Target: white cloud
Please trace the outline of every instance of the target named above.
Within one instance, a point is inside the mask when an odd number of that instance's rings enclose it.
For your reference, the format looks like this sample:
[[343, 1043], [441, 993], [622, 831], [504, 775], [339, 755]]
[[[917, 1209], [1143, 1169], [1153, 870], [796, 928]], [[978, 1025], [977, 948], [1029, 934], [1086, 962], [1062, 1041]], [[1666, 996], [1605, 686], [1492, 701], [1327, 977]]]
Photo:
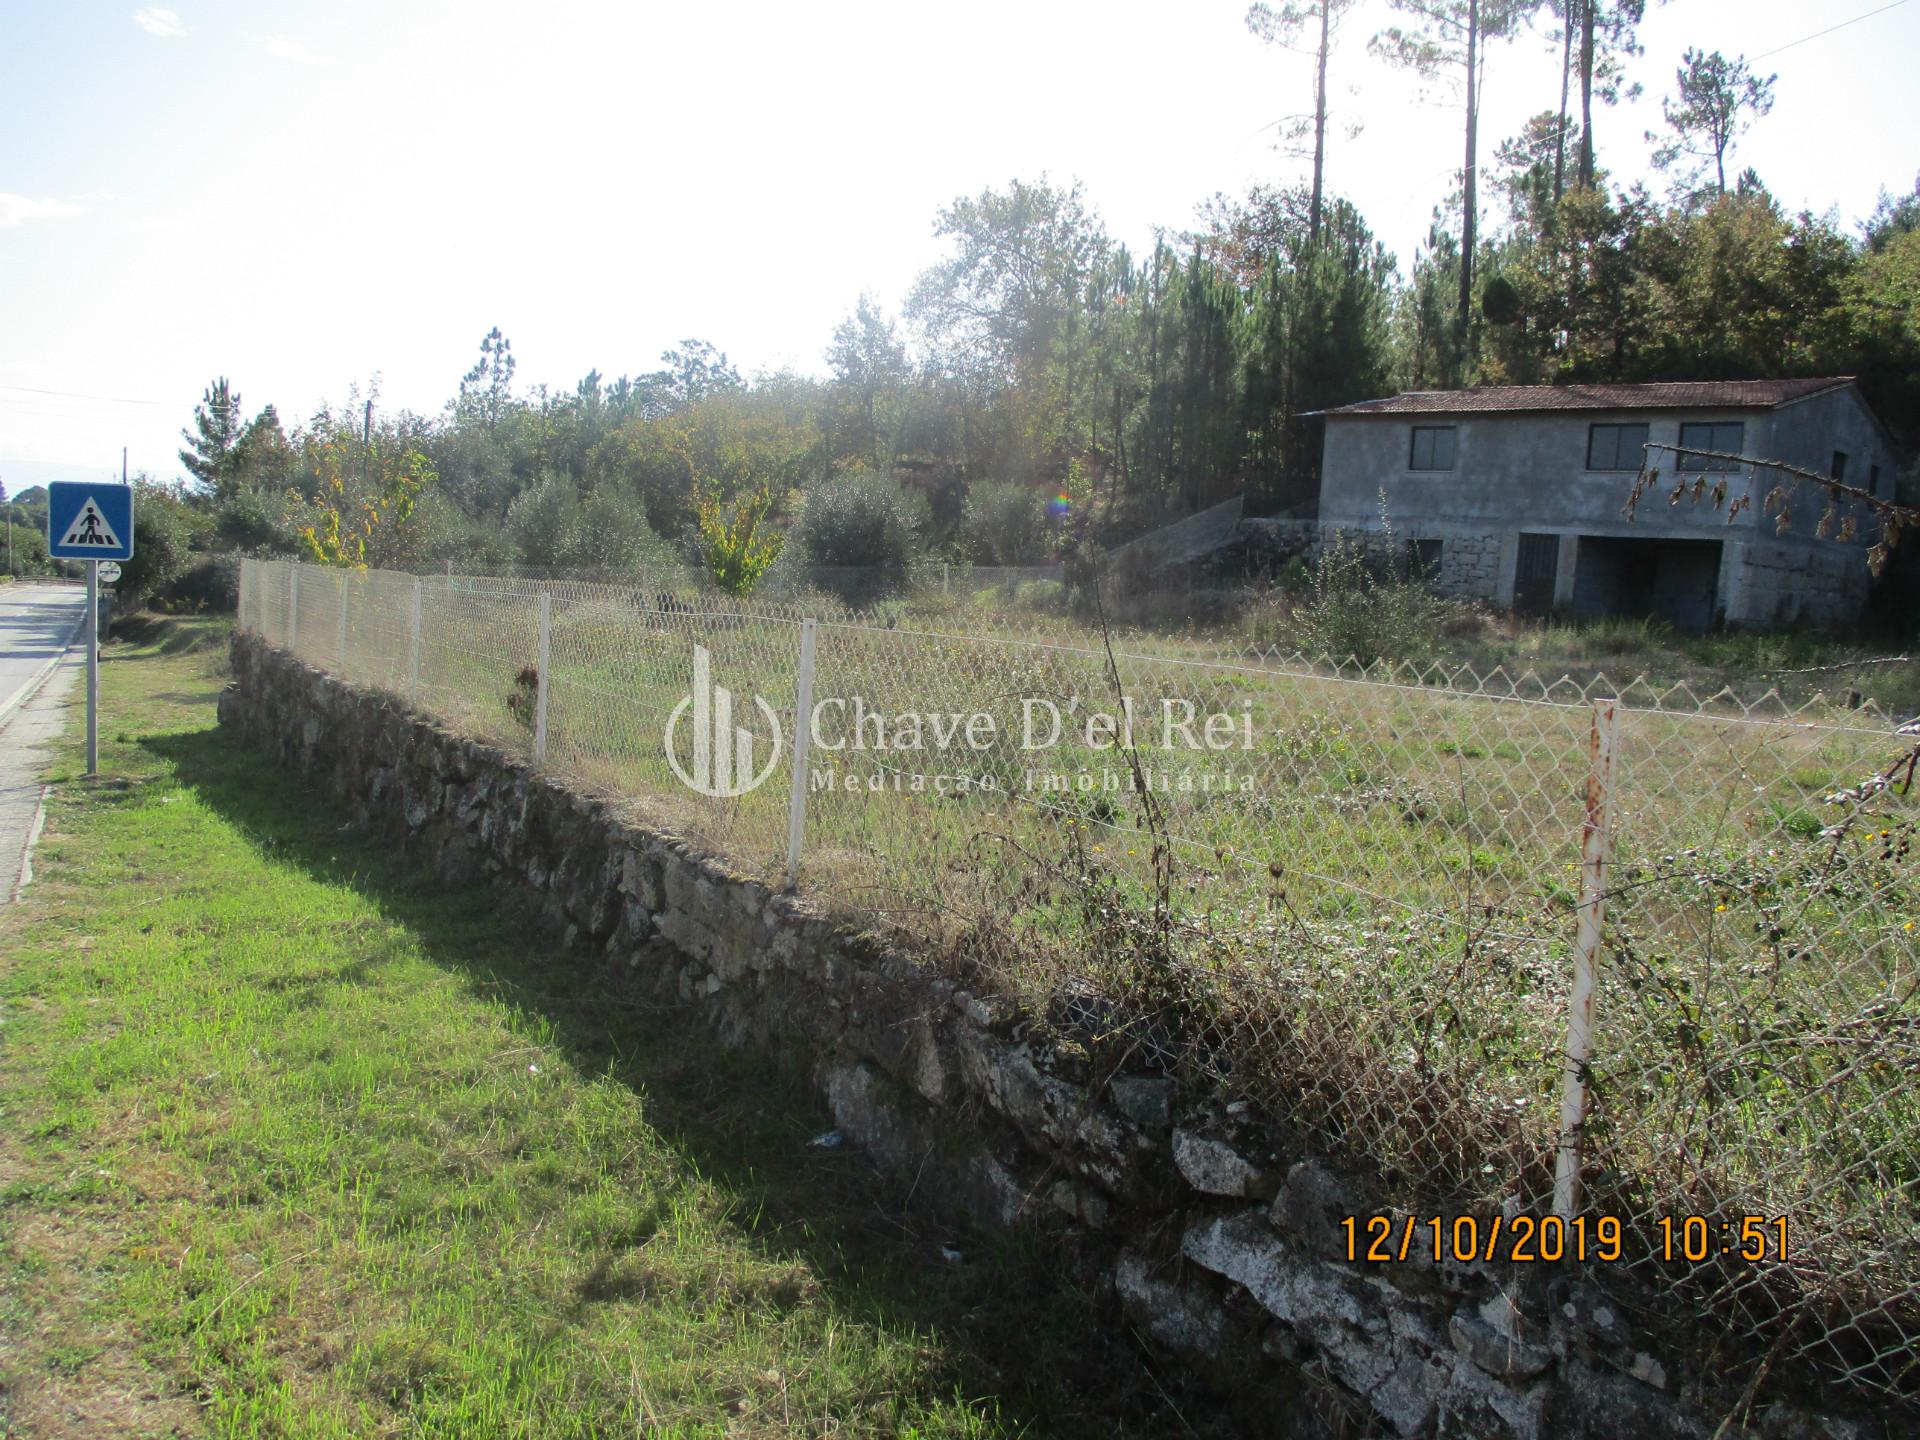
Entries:
[[0, 192], [0, 229], [13, 228], [27, 221], [63, 218], [85, 213], [84, 207], [66, 201], [50, 199], [34, 199], [26, 196]]
[[131, 222], [131, 228], [137, 233], [160, 234], [173, 234], [184, 233], [189, 229], [185, 222], [172, 218], [149, 216], [141, 216]]
[[297, 38], [281, 35], [268, 36], [265, 42], [266, 51], [277, 58], [301, 65], [325, 65], [333, 63], [331, 57], [317, 53]]
[[136, 11], [132, 17], [135, 24], [150, 34], [161, 37], [174, 37], [184, 33], [185, 27], [180, 16], [174, 11], [165, 7], [149, 6]]

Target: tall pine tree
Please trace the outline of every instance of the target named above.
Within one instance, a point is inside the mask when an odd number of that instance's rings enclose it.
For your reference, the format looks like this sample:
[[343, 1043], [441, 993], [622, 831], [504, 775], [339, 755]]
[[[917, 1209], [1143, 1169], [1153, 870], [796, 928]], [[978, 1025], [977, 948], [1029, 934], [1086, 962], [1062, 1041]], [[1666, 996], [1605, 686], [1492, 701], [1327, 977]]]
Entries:
[[241, 398], [225, 377], [219, 377], [209, 385], [195, 411], [193, 429], [182, 429], [181, 436], [188, 446], [178, 452], [180, 461], [202, 488], [209, 492], [218, 491], [234, 450], [241, 437]]

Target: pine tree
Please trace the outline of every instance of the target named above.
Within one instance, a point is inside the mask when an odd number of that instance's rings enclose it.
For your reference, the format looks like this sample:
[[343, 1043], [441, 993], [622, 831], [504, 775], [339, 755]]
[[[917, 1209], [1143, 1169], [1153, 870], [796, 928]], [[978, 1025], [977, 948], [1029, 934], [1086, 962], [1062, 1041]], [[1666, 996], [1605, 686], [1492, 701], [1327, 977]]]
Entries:
[[1462, 333], [1471, 325], [1475, 254], [1478, 237], [1478, 141], [1479, 99], [1488, 42], [1511, 37], [1532, 6], [1521, 0], [1387, 0], [1392, 9], [1410, 17], [1412, 25], [1389, 27], [1373, 37], [1371, 49], [1390, 64], [1410, 69], [1424, 78], [1436, 79], [1457, 70], [1462, 78], [1465, 119], [1465, 150], [1462, 170], [1463, 202], [1457, 317]]
[[490, 432], [497, 427], [511, 401], [511, 388], [516, 362], [511, 352], [511, 343], [496, 325], [483, 339], [480, 345], [480, 358], [461, 380], [457, 405], [461, 411], [476, 413]]
[[1677, 94], [1663, 99], [1663, 116], [1673, 135], [1654, 152], [1654, 164], [1665, 171], [1688, 159], [1694, 162], [1685, 179], [1695, 181], [1711, 166], [1716, 194], [1726, 194], [1726, 160], [1729, 152], [1754, 121], [1772, 111], [1775, 76], [1758, 77], [1749, 68], [1743, 56], [1730, 60], [1719, 52], [1703, 52], [1689, 48], [1676, 74]]
[[180, 461], [200, 485], [210, 492], [218, 490], [232, 453], [241, 436], [241, 398], [225, 377], [219, 377], [209, 385], [195, 411], [193, 430], [182, 429], [181, 435], [189, 447], [178, 451]]
[[1306, 39], [1315, 58], [1314, 110], [1311, 118], [1301, 117], [1287, 125], [1290, 136], [1297, 140], [1310, 130], [1312, 137], [1312, 173], [1308, 239], [1317, 243], [1321, 228], [1325, 187], [1325, 162], [1328, 115], [1327, 71], [1334, 38], [1342, 17], [1358, 0], [1284, 0], [1276, 7], [1261, 0], [1250, 8], [1245, 18], [1249, 29], [1262, 39], [1285, 48], [1295, 48]]

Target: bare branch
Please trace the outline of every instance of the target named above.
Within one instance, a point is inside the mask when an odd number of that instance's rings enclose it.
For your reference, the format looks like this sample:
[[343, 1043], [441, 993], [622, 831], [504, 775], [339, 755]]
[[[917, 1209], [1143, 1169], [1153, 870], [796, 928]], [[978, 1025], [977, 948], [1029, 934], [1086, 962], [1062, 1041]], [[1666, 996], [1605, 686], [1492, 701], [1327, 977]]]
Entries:
[[[1675, 456], [1674, 485], [1668, 503], [1677, 505], [1683, 498], [1725, 509], [1728, 523], [1752, 504], [1752, 489], [1759, 472], [1769, 472], [1779, 480], [1762, 499], [1761, 514], [1777, 517], [1777, 530], [1784, 534], [1791, 521], [1790, 501], [1796, 491], [1810, 486], [1824, 493], [1826, 509], [1815, 531], [1820, 539], [1836, 535], [1844, 543], [1857, 538], [1856, 516], [1840, 514], [1840, 506], [1858, 506], [1879, 523], [1880, 537], [1866, 554], [1870, 570], [1877, 576], [1904, 530], [1920, 529], [1920, 509], [1894, 502], [1834, 477], [1779, 461], [1728, 452], [1651, 441], [1644, 446], [1647, 455], [1622, 512], [1631, 521], [1642, 498], [1663, 481], [1662, 471], [1653, 463], [1655, 451]], [[1744, 480], [1748, 493], [1730, 497], [1729, 480]], [[1695, 469], [1685, 468], [1688, 459], [1714, 463]]]

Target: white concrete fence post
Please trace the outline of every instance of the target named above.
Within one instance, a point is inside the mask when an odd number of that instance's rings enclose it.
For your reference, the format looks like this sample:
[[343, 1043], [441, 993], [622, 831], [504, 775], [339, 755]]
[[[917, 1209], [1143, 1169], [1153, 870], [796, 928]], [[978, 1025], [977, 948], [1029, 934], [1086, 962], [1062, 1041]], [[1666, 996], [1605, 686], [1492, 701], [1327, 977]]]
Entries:
[[551, 607], [552, 598], [550, 593], [541, 593], [539, 600], [537, 671], [533, 755], [536, 765], [544, 762], [547, 743], [550, 684]]
[[288, 598], [286, 648], [291, 653], [298, 655], [298, 621], [299, 579], [300, 563], [296, 560], [289, 563], [288, 572]]
[[1553, 1203], [1554, 1215], [1571, 1222], [1579, 1210], [1583, 1131], [1588, 1109], [1588, 1070], [1595, 1004], [1597, 969], [1601, 952], [1611, 852], [1611, 828], [1616, 799], [1615, 775], [1618, 750], [1618, 700], [1611, 697], [1594, 700], [1589, 746], [1589, 772], [1585, 796], [1581, 858], [1582, 880], [1572, 986], [1568, 1006], [1563, 1093]]
[[408, 656], [408, 701], [410, 706], [417, 706], [422, 644], [423, 582], [417, 577], [413, 579], [411, 607]]
[[787, 881], [790, 888], [796, 884], [803, 846], [808, 788], [808, 767], [816, 649], [816, 620], [807, 618], [802, 624], [794, 722], [792, 783], [790, 792]]
[[348, 626], [348, 613], [351, 576], [349, 572], [341, 571], [337, 578], [338, 611], [336, 630], [336, 646], [335, 657], [337, 674], [342, 679], [349, 679], [347, 652]]

